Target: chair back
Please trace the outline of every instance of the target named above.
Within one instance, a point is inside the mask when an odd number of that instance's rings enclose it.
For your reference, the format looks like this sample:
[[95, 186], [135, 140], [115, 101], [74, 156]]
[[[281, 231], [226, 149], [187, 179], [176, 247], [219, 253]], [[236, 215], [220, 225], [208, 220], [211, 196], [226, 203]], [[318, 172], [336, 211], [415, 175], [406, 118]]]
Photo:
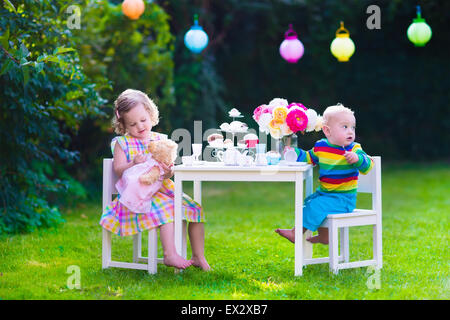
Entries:
[[114, 194], [117, 194], [117, 191], [115, 185], [118, 179], [113, 169], [113, 158], [104, 158], [103, 161], [103, 176], [102, 207], [105, 211], [106, 206], [110, 203]]
[[358, 178], [358, 187], [357, 191], [361, 193], [372, 193], [372, 209], [376, 210], [377, 208], [381, 208], [381, 156], [373, 156], [372, 159], [374, 161], [374, 165], [372, 169], [368, 174], [364, 175], [365, 174], [360, 174]]

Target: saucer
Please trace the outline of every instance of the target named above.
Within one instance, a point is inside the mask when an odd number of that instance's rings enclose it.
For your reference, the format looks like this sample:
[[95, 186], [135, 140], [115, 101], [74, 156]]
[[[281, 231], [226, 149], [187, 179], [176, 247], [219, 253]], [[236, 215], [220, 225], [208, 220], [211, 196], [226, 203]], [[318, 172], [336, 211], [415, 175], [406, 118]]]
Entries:
[[279, 163], [279, 165], [296, 166], [303, 166], [308, 164], [305, 162], [301, 162], [291, 161], [281, 160]]
[[192, 165], [204, 165], [205, 163], [205, 161], [193, 161]]

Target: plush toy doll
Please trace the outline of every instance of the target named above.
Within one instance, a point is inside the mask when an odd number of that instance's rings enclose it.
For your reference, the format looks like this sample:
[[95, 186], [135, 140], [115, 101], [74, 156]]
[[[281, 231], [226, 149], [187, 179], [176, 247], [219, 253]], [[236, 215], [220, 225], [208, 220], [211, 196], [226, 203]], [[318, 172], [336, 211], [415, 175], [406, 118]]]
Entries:
[[171, 140], [158, 140], [149, 142], [148, 148], [149, 153], [145, 162], [135, 165], [124, 171], [121, 177], [116, 184], [116, 188], [120, 196], [118, 200], [134, 213], [146, 213], [151, 211], [151, 199], [156, 192], [162, 187], [164, 172], [168, 170], [173, 164], [177, 155], [177, 144]]
[[[175, 160], [177, 156], [177, 144], [171, 140], [159, 140], [155, 141], [151, 141], [148, 146], [148, 150], [155, 160], [164, 168], [164, 165], [167, 169], [173, 165]], [[161, 170], [156, 165], [148, 172], [140, 176], [139, 181], [144, 184], [150, 185], [159, 180], [161, 176]]]

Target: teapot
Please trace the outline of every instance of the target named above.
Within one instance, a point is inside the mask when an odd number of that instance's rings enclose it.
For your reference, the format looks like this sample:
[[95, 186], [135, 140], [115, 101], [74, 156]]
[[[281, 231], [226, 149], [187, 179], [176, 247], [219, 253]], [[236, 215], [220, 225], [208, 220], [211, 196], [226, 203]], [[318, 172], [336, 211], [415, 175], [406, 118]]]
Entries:
[[241, 157], [241, 153], [236, 149], [233, 147], [229, 147], [231, 148], [228, 148], [224, 151], [221, 150], [217, 152], [217, 157], [218, 157], [220, 161], [224, 162], [225, 165], [237, 165]]

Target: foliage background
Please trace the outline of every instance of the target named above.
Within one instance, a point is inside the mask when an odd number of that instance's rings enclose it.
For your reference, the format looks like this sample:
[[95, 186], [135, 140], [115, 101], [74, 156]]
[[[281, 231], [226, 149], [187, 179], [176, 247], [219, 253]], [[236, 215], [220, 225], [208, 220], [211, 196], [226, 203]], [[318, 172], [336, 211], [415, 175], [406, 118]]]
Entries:
[[[277, 97], [304, 103], [322, 113], [326, 106], [340, 102], [354, 110], [357, 118], [357, 139], [369, 154], [382, 155], [385, 160], [448, 160], [450, 151], [442, 145], [450, 139], [448, 66], [450, 2], [441, 0], [416, 1], [296, 0], [212, 0], [146, 1], [146, 10], [139, 20], [131, 21], [121, 14], [120, 0], [36, 1], [3, 1], [0, 10], [0, 81], [2, 89], [0, 96], [1, 199], [0, 232], [27, 231], [41, 225], [52, 225], [61, 221], [59, 207], [81, 200], [97, 200], [101, 189], [101, 158], [110, 157], [109, 142], [114, 135], [110, 127], [113, 101], [125, 88], [135, 88], [147, 92], [160, 107], [161, 121], [156, 130], [170, 134], [177, 128], [186, 128], [193, 132], [193, 120], [203, 120], [203, 130], [217, 127], [228, 118], [226, 112], [234, 106], [241, 111], [250, 127], [258, 129], [251, 117], [254, 108]], [[357, 47], [349, 63], [338, 63], [328, 50], [340, 21], [344, 21]], [[415, 16], [415, 4], [421, 4], [423, 15], [433, 31], [433, 38], [424, 48], [416, 48], [407, 40], [406, 31]], [[305, 54], [297, 64], [288, 64], [279, 56], [278, 49], [289, 23], [293, 25], [305, 47]], [[209, 35], [210, 43], [200, 55], [193, 55], [184, 46], [182, 38], [191, 25], [194, 12], [199, 14], [201, 24]], [[368, 30], [366, 8], [373, 3], [381, 7], [381, 30]], [[68, 29], [67, 6], [76, 4], [81, 9], [81, 29]], [[315, 133], [300, 138], [300, 146], [307, 149], [323, 134]]]

